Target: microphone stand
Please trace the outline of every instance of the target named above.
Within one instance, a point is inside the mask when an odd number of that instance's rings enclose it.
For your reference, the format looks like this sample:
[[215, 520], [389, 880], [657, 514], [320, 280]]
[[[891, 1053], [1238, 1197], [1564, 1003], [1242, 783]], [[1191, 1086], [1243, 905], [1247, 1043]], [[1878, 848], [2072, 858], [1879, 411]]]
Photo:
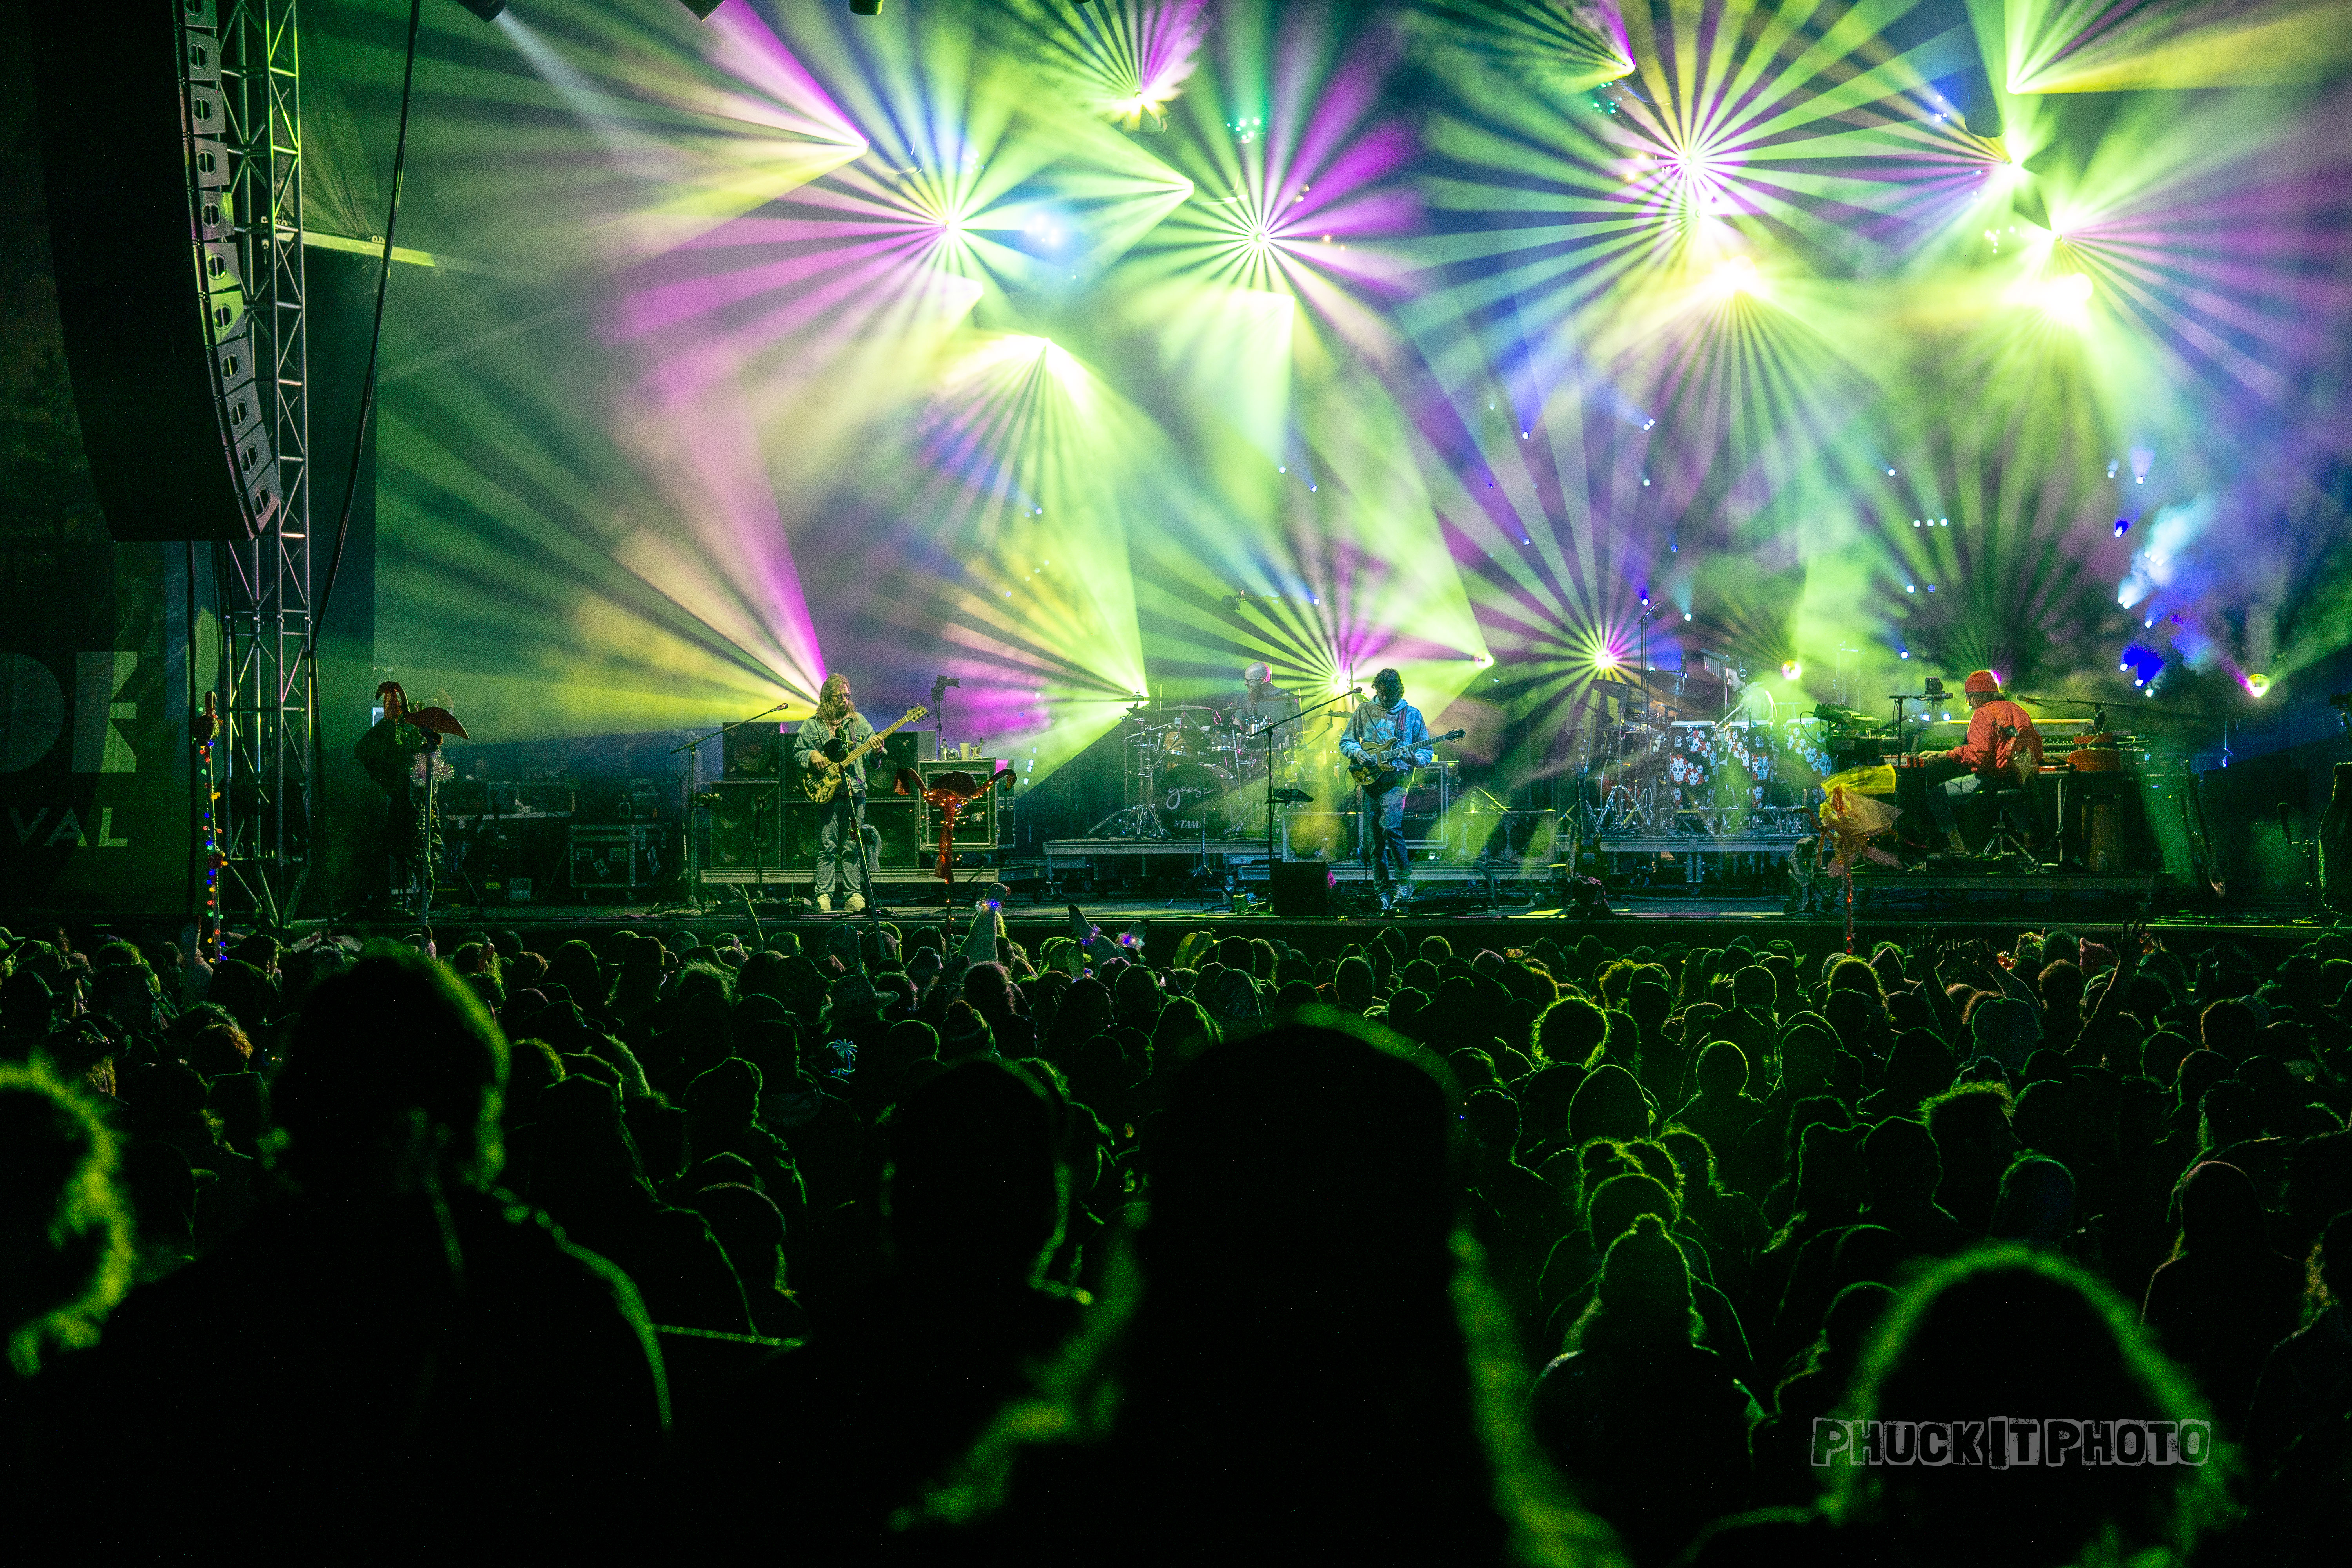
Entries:
[[1271, 900], [1273, 889], [1273, 870], [1276, 822], [1275, 795], [1275, 746], [1276, 731], [1287, 725], [1298, 722], [1309, 716], [1321, 713], [1336, 706], [1339, 702], [1362, 694], [1358, 686], [1311, 709], [1302, 706], [1300, 712], [1268, 724], [1263, 731], [1266, 749], [1266, 841], [1268, 893]]
[[[694, 804], [700, 746], [783, 710], [790, 703], [789, 698], [755, 715], [722, 725], [706, 734], [695, 735], [666, 754], [673, 757], [687, 752], [685, 795], [688, 805], [686, 826], [689, 861], [689, 902], [698, 913], [706, 906], [702, 880], [706, 869], [694, 816], [701, 808]], [[764, 868], [758, 851], [761, 804], [755, 801], [752, 837], [752, 848], [755, 872], [764, 898]], [[782, 770], [780, 765], [776, 773], [777, 788], [781, 792]], [[781, 798], [774, 803], [781, 822]], [[782, 839], [780, 831], [780, 861]]]

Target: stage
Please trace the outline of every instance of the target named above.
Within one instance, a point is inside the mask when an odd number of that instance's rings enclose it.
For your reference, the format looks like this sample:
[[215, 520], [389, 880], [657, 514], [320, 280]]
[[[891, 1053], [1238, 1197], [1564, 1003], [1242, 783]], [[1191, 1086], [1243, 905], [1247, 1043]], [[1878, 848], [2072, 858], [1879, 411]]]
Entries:
[[[1543, 939], [1570, 945], [1590, 933], [1621, 954], [1646, 945], [1720, 946], [1743, 934], [1755, 943], [1787, 939], [1800, 953], [1816, 957], [1845, 949], [1843, 915], [1790, 915], [1780, 898], [1612, 893], [1606, 918], [1570, 918], [1554, 900], [1486, 907], [1425, 890], [1411, 907], [1386, 919], [1367, 902], [1322, 917], [1279, 916], [1259, 897], [1245, 910], [1197, 899], [1105, 898], [1078, 902], [1089, 921], [1108, 932], [1145, 927], [1149, 959], [1166, 963], [1183, 934], [1195, 930], [1280, 940], [1314, 957], [1333, 955], [1392, 924], [1414, 942], [1428, 935], [1444, 936], [1458, 953], [1531, 949]], [[2059, 901], [2056, 888], [2004, 903], [1955, 899], [1928, 916], [1892, 905], [1891, 889], [1864, 887], [1854, 923], [1853, 948], [1864, 952], [1877, 941], [1915, 942], [1925, 924], [2005, 942], [2015, 931], [2061, 926], [2084, 933], [2110, 930], [2126, 918], [2145, 919], [2159, 940], [2187, 955], [2226, 941], [2245, 946], [2265, 963], [2275, 963], [2328, 925], [2310, 910], [2271, 906], [2171, 915], [2128, 907], [2105, 916]], [[435, 911], [431, 928], [442, 952], [478, 934], [513, 931], [535, 950], [621, 928], [691, 931], [705, 942], [731, 931], [747, 943], [789, 932], [809, 947], [836, 923], [866, 923], [871, 916], [819, 915], [801, 902], [778, 900], [761, 904], [612, 903], [449, 909]], [[1030, 950], [1068, 929], [1066, 901], [1014, 898], [1003, 909], [1009, 932]], [[952, 910], [936, 900], [886, 902], [878, 916], [905, 931], [945, 920], [960, 942], [972, 910], [961, 888]], [[302, 922], [297, 936], [325, 931], [360, 937], [408, 938], [418, 929], [413, 919]]]
[[[824, 712], [828, 766], [862, 744], [883, 901], [920, 903], [939, 842], [1025, 909], [1073, 900], [1179, 919], [1297, 906], [1299, 857], [1329, 856], [1328, 900], [1360, 918], [1368, 844], [1401, 832], [1424, 893], [1414, 920], [1540, 921], [1602, 883], [1619, 921], [1773, 921], [1832, 794], [1876, 799], [1901, 816], [1868, 837], [1905, 859], [2011, 834], [2080, 871], [2018, 877], [1929, 867], [1856, 880], [1862, 921], [2080, 921], [2207, 911], [2208, 889], [2290, 908], [2315, 881], [2352, 715], [2341, 417], [2347, 297], [2314, 293], [2310, 256], [2343, 248], [2340, 86], [2246, 110], [2212, 87], [2233, 56], [2171, 39], [2163, 89], [2078, 58], [2062, 26], [1990, 78], [1966, 28], [1915, 38], [1925, 13], [1842, 26], [1797, 52], [1751, 27], [1687, 40], [1559, 12], [1528, 67], [1523, 7], [1160, 5], [1023, 7], [689, 5], [711, 27], [442, 26], [350, 47], [351, 17], [268, 0], [217, 45], [280, 52], [211, 83], [212, 49], [156, 48], [138, 102], [201, 102], [224, 119], [125, 120], [112, 94], [19, 91], [24, 310], [10, 325], [23, 458], [11, 637], [0, 660], [0, 915], [299, 931], [382, 900], [438, 856], [442, 903], [536, 923], [798, 897], [827, 830], [802, 730]], [[1754, 85], [1734, 121], [1772, 125], [1770, 158], [1657, 85], [1690, 72]], [[419, 202], [404, 213], [384, 157], [415, 111]], [[508, 157], [506, 116], [531, 102], [539, 157]], [[2209, 238], [2214, 191], [2240, 192], [2226, 256]], [[333, 107], [331, 135], [299, 135], [303, 95]]]

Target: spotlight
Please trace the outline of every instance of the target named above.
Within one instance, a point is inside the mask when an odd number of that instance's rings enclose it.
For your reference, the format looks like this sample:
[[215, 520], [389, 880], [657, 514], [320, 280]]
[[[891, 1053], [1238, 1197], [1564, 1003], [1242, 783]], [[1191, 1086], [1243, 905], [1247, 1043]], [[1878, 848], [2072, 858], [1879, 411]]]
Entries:
[[2130, 520], [2126, 518], [2118, 518], [2114, 526], [2115, 536], [2119, 538], [2125, 535], [2130, 525]]
[[1746, 255], [1734, 255], [1718, 266], [1711, 276], [1710, 283], [1717, 292], [1728, 296], [1752, 292], [1757, 286], [1758, 278], [1753, 259]]
[[1622, 666], [1622, 656], [1613, 649], [1603, 648], [1596, 657], [1596, 665], [1602, 670], [1614, 670]]
[[1693, 613], [1685, 611], [1684, 618], [1686, 623], [1693, 621], [1694, 617]]
[[[707, 21], [724, 0], [681, 0], [681, 4], [700, 20]], [[876, 10], [879, 8], [877, 0]], [[853, 10], [857, 8], [853, 4]]]
[[2246, 679], [2246, 687], [2251, 696], [2257, 700], [2265, 698], [2272, 687], [2272, 678], [2263, 673], [2251, 674]]
[[494, 21], [503, 11], [507, 0], [457, 0], [464, 7], [485, 22]]
[[853, 14], [869, 16], [878, 15], [882, 8], [883, 0], [850, 0], [849, 8]]
[[1910, 657], [1907, 648], [1900, 651], [1899, 657], [1903, 659], [1907, 660]]
[[1780, 668], [1781, 673], [1785, 680], [1794, 682], [1801, 679], [1802, 672], [1801, 663], [1793, 658], [1784, 661]]

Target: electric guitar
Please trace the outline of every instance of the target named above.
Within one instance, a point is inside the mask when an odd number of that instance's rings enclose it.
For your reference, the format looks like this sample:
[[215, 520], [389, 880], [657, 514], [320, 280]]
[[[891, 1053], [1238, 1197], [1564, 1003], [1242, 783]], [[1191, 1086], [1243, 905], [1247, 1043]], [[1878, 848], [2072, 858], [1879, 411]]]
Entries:
[[[1444, 734], [1426, 737], [1411, 742], [1402, 742], [1379, 751], [1367, 750], [1361, 757], [1350, 761], [1349, 770], [1355, 784], [1370, 792], [1381, 793], [1408, 779], [1412, 770], [1409, 757], [1414, 751], [1461, 738], [1466, 731], [1457, 729]], [[1402, 769], [1395, 766], [1400, 759], [1407, 759]]]
[[810, 754], [803, 782], [806, 797], [812, 803], [824, 804], [832, 800], [841, 787], [846, 769], [879, 747], [885, 739], [906, 725], [924, 719], [929, 713], [924, 707], [908, 708], [902, 719], [850, 750], [842, 760], [835, 761], [814, 752]]

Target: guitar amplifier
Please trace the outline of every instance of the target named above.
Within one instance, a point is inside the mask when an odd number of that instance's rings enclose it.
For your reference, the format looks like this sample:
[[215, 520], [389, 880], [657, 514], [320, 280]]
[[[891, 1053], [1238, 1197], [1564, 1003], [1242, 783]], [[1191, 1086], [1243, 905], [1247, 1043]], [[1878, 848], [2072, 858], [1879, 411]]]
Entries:
[[[963, 807], [953, 830], [952, 847], [956, 852], [991, 850], [1002, 846], [1003, 824], [1012, 816], [1008, 808], [1011, 785], [988, 789]], [[914, 768], [928, 786], [931, 778], [961, 772], [983, 784], [1006, 764], [1001, 760], [985, 758], [980, 760], [919, 763]], [[918, 854], [937, 855], [940, 812], [927, 801], [920, 805], [918, 824]]]
[[[903, 769], [913, 768], [934, 738], [927, 731], [903, 730], [883, 738], [879, 748], [864, 760], [870, 801], [877, 801], [891, 791], [898, 773]], [[793, 759], [791, 735], [782, 737], [776, 767], [793, 801], [804, 801], [806, 771]]]
[[1336, 861], [1352, 858], [1356, 853], [1357, 813], [1285, 809], [1281, 814], [1282, 830], [1288, 858], [1294, 860], [1316, 859]]
[[773, 721], [756, 721], [725, 734], [723, 744], [723, 776], [729, 780], [774, 778], [787, 765], [792, 747], [792, 735], [780, 730]]
[[713, 788], [719, 801], [707, 813], [709, 839], [705, 852], [705, 867], [717, 870], [782, 870], [788, 862], [787, 834], [795, 815], [786, 804], [788, 798], [774, 782], [743, 780], [720, 783]]

